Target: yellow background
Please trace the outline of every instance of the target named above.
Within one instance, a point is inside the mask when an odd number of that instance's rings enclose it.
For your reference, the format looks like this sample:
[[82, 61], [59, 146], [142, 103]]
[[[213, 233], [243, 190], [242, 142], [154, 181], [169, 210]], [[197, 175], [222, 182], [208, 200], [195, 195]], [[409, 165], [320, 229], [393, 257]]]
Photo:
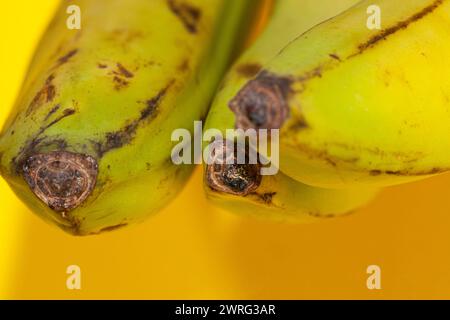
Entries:
[[[205, 201], [201, 186], [201, 176], [198, 170], [178, 199], [162, 212], [141, 225], [101, 236], [85, 238], [74, 238], [43, 222], [28, 211], [11, 192], [4, 181], [0, 179], [0, 298], [181, 298], [192, 299], [326, 298], [450, 298], [450, 174], [421, 182], [387, 189], [370, 205], [353, 216], [312, 225], [297, 225], [277, 224], [239, 217], [210, 207]], [[32, 52], [56, 5], [57, 0], [31, 1], [3, 1], [0, 5], [0, 123], [4, 120], [17, 94]], [[377, 263], [382, 269], [382, 291], [371, 291], [366, 288], [366, 267]], [[66, 267], [72, 264], [80, 265], [82, 272], [82, 291], [66, 290]]]

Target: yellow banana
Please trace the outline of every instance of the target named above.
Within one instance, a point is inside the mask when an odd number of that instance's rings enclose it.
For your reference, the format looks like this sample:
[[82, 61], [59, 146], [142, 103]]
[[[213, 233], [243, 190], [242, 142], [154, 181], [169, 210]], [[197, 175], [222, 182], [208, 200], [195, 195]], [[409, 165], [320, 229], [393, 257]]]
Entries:
[[81, 30], [69, 30], [66, 26], [66, 3], [62, 4], [37, 50], [18, 100], [3, 130], [0, 140], [0, 172], [18, 196], [36, 213], [70, 233], [77, 235], [93, 234], [113, 230], [143, 219], [163, 206], [182, 188], [193, 166], [175, 166], [171, 161], [171, 132], [178, 128], [191, 128], [193, 121], [204, 118], [208, 109], [208, 104], [230, 58], [235, 40], [252, 1], [231, 0], [81, 0], [76, 2], [81, 10]]
[[[237, 127], [281, 128], [280, 149], [280, 166], [282, 171], [300, 181], [314, 186], [338, 188], [367, 184], [383, 186], [413, 181], [450, 170], [450, 86], [448, 57], [450, 53], [450, 0], [411, 0], [407, 1], [371, 0], [361, 2], [342, 14], [313, 28], [290, 43], [275, 57], [229, 101]], [[367, 22], [377, 18], [376, 8], [380, 13], [381, 30], [376, 29]]]
[[[312, 187], [294, 180], [280, 172], [274, 176], [261, 176], [259, 164], [221, 164], [214, 161], [219, 155], [227, 154], [227, 144], [223, 141], [218, 141], [219, 146], [215, 146], [208, 153], [214, 151], [212, 158], [213, 164], [206, 165], [204, 171], [204, 187], [207, 197], [211, 202], [232, 212], [275, 220], [285, 220], [294, 222], [304, 222], [348, 214], [370, 201], [378, 191], [370, 187], [336, 190]], [[221, 89], [216, 97], [207, 119], [206, 129], [219, 129], [225, 137], [225, 130], [234, 128], [235, 118], [232, 112], [226, 107], [229, 101], [249, 79], [250, 79], [291, 40], [312, 26], [344, 10], [357, 1], [346, 1], [324, 0], [319, 2], [314, 0], [284, 0], [276, 2], [273, 15], [268, 25], [261, 36], [252, 47], [248, 49], [229, 72]]]

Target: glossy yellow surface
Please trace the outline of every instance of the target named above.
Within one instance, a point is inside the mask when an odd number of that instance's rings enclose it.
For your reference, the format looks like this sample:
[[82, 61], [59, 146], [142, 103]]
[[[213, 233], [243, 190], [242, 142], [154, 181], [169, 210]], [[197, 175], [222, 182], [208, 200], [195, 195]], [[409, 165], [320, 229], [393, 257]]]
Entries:
[[[384, 190], [370, 206], [351, 216], [318, 224], [295, 225], [271, 223], [237, 216], [212, 208], [205, 202], [199, 169], [188, 186], [170, 207], [141, 225], [101, 236], [84, 238], [74, 238], [51, 226], [47, 225], [29, 211], [17, 200], [4, 181], [0, 179], [0, 298], [204, 298], [293, 298], [450, 298], [450, 174], [420, 182]], [[0, 121], [4, 120], [15, 98], [35, 46], [56, 4], [57, 0], [31, 1], [1, 3], [0, 15], [0, 69], [2, 73], [0, 80]], [[366, 288], [366, 267], [373, 264], [380, 265], [382, 272], [382, 291], [371, 291]], [[66, 267], [73, 264], [80, 265], [82, 274], [82, 288], [79, 292], [66, 289]]]

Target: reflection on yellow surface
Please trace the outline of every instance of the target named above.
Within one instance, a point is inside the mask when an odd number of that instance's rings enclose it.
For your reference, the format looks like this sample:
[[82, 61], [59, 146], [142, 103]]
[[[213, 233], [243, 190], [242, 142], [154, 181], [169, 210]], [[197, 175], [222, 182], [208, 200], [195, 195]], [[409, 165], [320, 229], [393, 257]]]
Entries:
[[[198, 169], [187, 187], [176, 201], [165, 210], [141, 225], [96, 237], [74, 238], [43, 222], [28, 211], [9, 190], [4, 181], [0, 179], [0, 298], [184, 298], [189, 299], [242, 298], [450, 298], [450, 174], [418, 183], [387, 189], [369, 206], [352, 216], [310, 225], [294, 225], [273, 223], [232, 215], [209, 206], [204, 199], [201, 183], [201, 173]], [[2, 70], [0, 104], [0, 120], [4, 119], [15, 97], [33, 48], [57, 1], [3, 2], [0, 22], [1, 48], [0, 70]], [[382, 273], [382, 291], [371, 291], [366, 288], [366, 267], [373, 264], [380, 265]], [[74, 264], [80, 266], [82, 274], [82, 290], [66, 290], [66, 267]]]

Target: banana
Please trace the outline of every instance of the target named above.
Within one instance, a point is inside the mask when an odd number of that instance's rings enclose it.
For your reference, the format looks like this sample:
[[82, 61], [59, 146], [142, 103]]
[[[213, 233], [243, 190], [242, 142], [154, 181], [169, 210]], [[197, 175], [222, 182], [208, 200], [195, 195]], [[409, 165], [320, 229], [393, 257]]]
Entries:
[[74, 235], [96, 234], [117, 229], [142, 220], [168, 203], [184, 185], [192, 170], [192, 166], [175, 166], [171, 160], [171, 132], [178, 128], [191, 128], [193, 121], [206, 117], [209, 102], [229, 62], [241, 24], [251, 9], [252, 1], [232, 0], [78, 0], [77, 5], [81, 8], [82, 30], [70, 30], [66, 28], [66, 4], [62, 4], [38, 48], [18, 99], [0, 137], [0, 172], [17, 195], [36, 213], [47, 221]]
[[234, 128], [235, 124], [235, 117], [231, 110], [224, 110], [233, 96], [235, 96], [244, 85], [250, 80], [273, 58], [291, 41], [315, 25], [338, 14], [358, 2], [358, 0], [280, 0], [275, 2], [269, 22], [263, 32], [250, 47], [241, 56], [232, 68], [228, 72], [224, 81], [214, 100], [213, 105], [208, 115], [207, 121], [212, 122], [221, 122], [228, 128]]
[[[228, 115], [238, 128], [280, 128], [280, 167], [283, 172], [299, 181], [310, 185], [329, 188], [344, 188], [362, 185], [386, 186], [418, 180], [448, 171], [450, 167], [450, 81], [447, 76], [450, 72], [450, 65], [447, 58], [450, 54], [450, 0], [413, 0], [400, 2], [390, 0], [362, 1], [342, 14], [319, 25], [299, 36], [285, 47], [234, 95], [227, 100], [231, 110]], [[367, 20], [375, 18], [368, 14], [372, 5], [377, 5], [381, 13], [381, 29], [368, 28]], [[271, 38], [260, 39], [269, 43]]]
[[[235, 142], [233, 159], [235, 163], [223, 163], [217, 159], [232, 155], [229, 145], [234, 142], [223, 140], [216, 140], [204, 151], [209, 155], [210, 163], [204, 166], [204, 189], [207, 197], [213, 204], [235, 213], [273, 220], [296, 222], [309, 222], [348, 214], [372, 200], [377, 193], [377, 189], [372, 187], [350, 188], [339, 190], [312, 187], [294, 180], [281, 172], [273, 176], [260, 174], [261, 164], [255, 163], [237, 164], [237, 150], [248, 154], [248, 145], [243, 149]], [[227, 105], [230, 100], [248, 80], [252, 79], [285, 45], [312, 26], [346, 9], [357, 2], [327, 0], [319, 2], [313, 1], [284, 0], [276, 2], [274, 12], [268, 25], [263, 33], [249, 49], [242, 55], [228, 74], [217, 95], [208, 116], [205, 129], [218, 129], [225, 137], [227, 129], [234, 129], [235, 117]], [[300, 13], [304, 19], [299, 18]]]

